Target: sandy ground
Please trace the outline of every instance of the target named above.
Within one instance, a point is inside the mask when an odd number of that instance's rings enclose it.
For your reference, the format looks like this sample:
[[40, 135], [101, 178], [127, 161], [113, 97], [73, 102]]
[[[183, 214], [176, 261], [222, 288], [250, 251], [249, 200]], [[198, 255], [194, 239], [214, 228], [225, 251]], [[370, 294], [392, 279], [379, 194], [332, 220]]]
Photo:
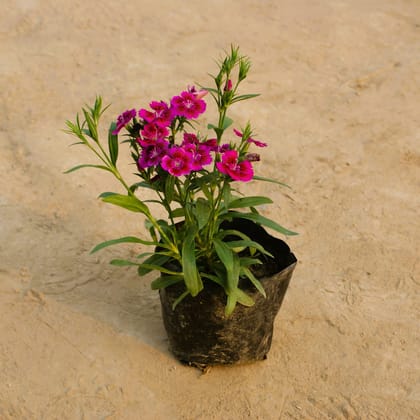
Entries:
[[[223, 0], [100, 2], [90, 0], [1, 0], [0, 13], [0, 419], [420, 419], [419, 311], [420, 159], [420, 2], [416, 0], [318, 0], [279, 1]], [[95, 200], [99, 193], [118, 188], [108, 175], [90, 170], [63, 176], [63, 171], [91, 158], [82, 148], [69, 148], [72, 139], [59, 130], [86, 103], [91, 104], [98, 93], [113, 106], [105, 118], [107, 124], [126, 108], [145, 106], [151, 99], [167, 99], [194, 82], [209, 83], [207, 72], [215, 71], [214, 59], [233, 42], [254, 61], [246, 90], [264, 95], [231, 111], [239, 126], [250, 119], [260, 139], [270, 142], [256, 171], [261, 175], [276, 177], [294, 186], [288, 193], [270, 184], [249, 186], [251, 191], [269, 195], [276, 203], [264, 209], [265, 214], [301, 234], [287, 240], [300, 260], [275, 325], [275, 335], [268, 361], [233, 368], [214, 368], [203, 377], [198, 370], [180, 365], [168, 351], [157, 294], [149, 289], [150, 277], [139, 279], [133, 270], [109, 266], [109, 258], [130, 256], [139, 251], [125, 246], [89, 256], [89, 250], [100, 241], [143, 231], [143, 219]], [[130, 161], [128, 156], [121, 158], [123, 167]]]

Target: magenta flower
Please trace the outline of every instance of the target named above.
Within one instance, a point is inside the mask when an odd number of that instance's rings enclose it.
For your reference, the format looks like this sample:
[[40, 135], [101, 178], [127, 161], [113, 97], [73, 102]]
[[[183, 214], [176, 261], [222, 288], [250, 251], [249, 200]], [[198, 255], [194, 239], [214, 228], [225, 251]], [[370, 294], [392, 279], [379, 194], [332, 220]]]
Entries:
[[210, 153], [210, 149], [204, 144], [186, 144], [183, 148], [191, 154], [192, 158], [191, 165], [191, 169], [197, 171], [201, 170], [206, 165], [210, 164], [212, 161], [212, 157]]
[[218, 150], [217, 139], [215, 138], [210, 139], [206, 140], [203, 144], [209, 148], [211, 152], [212, 151], [216, 151]]
[[197, 137], [194, 133], [185, 133], [184, 132], [182, 145], [193, 144], [198, 144], [199, 142], [198, 138]]
[[191, 172], [192, 168], [192, 164], [193, 158], [190, 152], [179, 146], [176, 146], [171, 148], [168, 152], [162, 159], [161, 164], [162, 168], [168, 172], [172, 175], [178, 177], [183, 175], [187, 175]]
[[231, 147], [229, 143], [225, 143], [219, 147], [218, 148], [218, 152], [220, 153], [224, 153], [232, 149], [231, 148]]
[[207, 96], [208, 91], [203, 89], [202, 89], [198, 91], [197, 90], [195, 87], [196, 86], [188, 86], [188, 91], [189, 93], [193, 93], [197, 99], [202, 99], [206, 94]]
[[[255, 144], [258, 147], [266, 147], [267, 145], [267, 143], [262, 142], [258, 140], [254, 139], [250, 137], [247, 140], [247, 142]], [[236, 135], [242, 138], [243, 138], [243, 133], [238, 130], [235, 129], [233, 130]]]
[[162, 101], [158, 102], [159, 101], [153, 101], [149, 104], [153, 112], [149, 111], [145, 109], [139, 109], [139, 117], [146, 121], [148, 123], [154, 123], [161, 127], [167, 127], [171, 124], [173, 117], [171, 110], [166, 102]]
[[130, 109], [132, 110], [127, 110], [117, 117], [116, 128], [116, 129], [112, 131], [112, 135], [117, 135], [120, 131], [123, 128], [128, 124], [130, 123], [132, 119], [136, 117], [137, 114], [135, 109]]
[[206, 109], [206, 103], [195, 94], [191, 92], [184, 91], [178, 96], [174, 96], [171, 100], [171, 106], [173, 110], [174, 115], [180, 116], [184, 117], [188, 119], [193, 119], [197, 118], [200, 114], [204, 113]]
[[238, 152], [235, 150], [230, 150], [223, 153], [221, 162], [217, 162], [216, 165], [217, 169], [222, 173], [230, 176], [233, 180], [246, 182], [251, 180], [254, 174], [253, 169], [251, 163], [247, 160], [241, 161], [243, 162], [238, 162]]
[[165, 140], [158, 140], [154, 145], [142, 148], [141, 154], [137, 162], [137, 165], [140, 171], [150, 167], [156, 166], [160, 164], [163, 157], [166, 155], [169, 148], [169, 143]]
[[163, 140], [165, 137], [169, 135], [169, 131], [168, 128], [159, 125], [154, 122], [153, 122], [146, 124], [141, 132], [141, 134], [145, 140], [147, 140], [150, 144], [150, 142], [154, 142], [159, 140]]

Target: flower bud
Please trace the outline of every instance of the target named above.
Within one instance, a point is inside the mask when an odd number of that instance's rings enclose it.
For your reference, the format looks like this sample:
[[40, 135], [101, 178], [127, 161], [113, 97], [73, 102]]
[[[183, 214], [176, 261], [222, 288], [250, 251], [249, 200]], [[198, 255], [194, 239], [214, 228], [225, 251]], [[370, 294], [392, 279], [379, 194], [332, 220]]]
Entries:
[[228, 79], [226, 82], [224, 89], [225, 92], [227, 92], [232, 90], [232, 83], [231, 79]]
[[257, 153], [247, 153], [245, 156], [245, 160], [250, 161], [248, 162], [253, 162], [260, 161], [260, 155]]

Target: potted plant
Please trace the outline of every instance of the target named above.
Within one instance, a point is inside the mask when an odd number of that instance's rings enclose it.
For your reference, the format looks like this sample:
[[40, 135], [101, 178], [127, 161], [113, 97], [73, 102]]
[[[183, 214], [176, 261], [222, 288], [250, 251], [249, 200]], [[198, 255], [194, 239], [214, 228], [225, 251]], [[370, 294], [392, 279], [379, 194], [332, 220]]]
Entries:
[[[152, 101], [147, 108], [131, 109], [124, 112], [109, 126], [107, 146], [99, 139], [99, 123], [104, 111], [101, 97], [97, 97], [93, 107], [82, 108], [82, 120], [78, 114], [75, 122], [67, 121], [67, 132], [79, 138], [77, 143], [89, 147], [99, 160], [99, 164], [84, 164], [72, 168], [66, 173], [90, 166], [111, 173], [122, 185], [124, 193], [107, 192], [99, 195], [103, 201], [143, 215], [147, 237], [127, 236], [100, 243], [91, 252], [96, 252], [108, 246], [121, 243], [141, 244], [152, 247], [151, 251], [140, 254], [135, 261], [114, 260], [110, 263], [119, 266], [136, 266], [140, 277], [156, 270], [158, 274], [150, 286], [160, 292], [163, 319], [168, 335], [171, 350], [179, 360], [197, 365], [230, 364], [264, 359], [270, 348], [274, 319], [279, 309], [297, 260], [285, 242], [268, 234], [265, 227], [285, 235], [296, 234], [262, 215], [256, 208], [273, 202], [268, 197], [243, 195], [236, 186], [253, 180], [286, 184], [254, 174], [254, 166], [261, 158], [252, 148], [265, 148], [267, 144], [254, 138], [250, 123], [241, 129], [233, 126], [233, 121], [228, 115], [229, 108], [238, 102], [251, 99], [259, 95], [239, 93], [239, 87], [247, 76], [251, 64], [248, 58], [239, 54], [239, 48], [232, 47], [218, 64], [219, 68], [212, 87], [190, 87], [168, 101]], [[136, 182], [128, 182], [116, 167], [121, 143], [127, 143], [136, 167]], [[197, 120], [206, 110], [205, 96], [213, 98], [217, 106], [217, 120], [200, 132]], [[150, 203], [161, 205], [166, 217], [162, 218], [152, 214]], [[142, 198], [143, 189], [151, 190], [155, 197], [149, 200]]]

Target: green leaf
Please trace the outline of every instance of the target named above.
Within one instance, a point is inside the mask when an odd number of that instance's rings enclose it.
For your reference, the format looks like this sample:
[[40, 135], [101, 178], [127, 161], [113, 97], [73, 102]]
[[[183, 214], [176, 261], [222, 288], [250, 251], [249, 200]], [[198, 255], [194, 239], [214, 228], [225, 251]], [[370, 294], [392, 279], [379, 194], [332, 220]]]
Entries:
[[217, 89], [208, 87], [200, 86], [200, 88], [209, 92], [212, 92], [217, 94], [218, 92], [218, 90]]
[[210, 130], [211, 129], [213, 129], [218, 137], [221, 137], [223, 133], [224, 130], [212, 124], [208, 124], [207, 128]]
[[114, 259], [110, 261], [111, 266], [112, 265], [119, 266], [137, 266], [140, 264], [132, 262], [127, 260], [119, 259]]
[[243, 95], [235, 96], [232, 101], [231, 103], [233, 104], [233, 103], [249, 99], [254, 98], [260, 96], [260, 94], [245, 94]]
[[171, 213], [172, 217], [175, 218], [183, 217], [185, 216], [185, 212], [184, 208], [177, 208], [171, 211]]
[[234, 200], [229, 203], [228, 207], [229, 209], [236, 208], [240, 208], [256, 206], [266, 204], [270, 204], [274, 202], [270, 199], [266, 197], [260, 196], [251, 196], [249, 197], [245, 197], [237, 199]]
[[230, 183], [226, 182], [225, 182], [223, 186], [222, 195], [223, 193], [223, 201], [226, 208], [230, 208], [228, 207], [233, 198], [232, 192], [231, 188]]
[[215, 247], [215, 250], [218, 256], [225, 267], [227, 276], [227, 288], [229, 292], [233, 292], [237, 287], [239, 280], [239, 274], [240, 264], [238, 255], [231, 250], [227, 245], [227, 244], [216, 238], [214, 238], [213, 243]]
[[118, 140], [118, 136], [111, 133], [116, 129], [116, 123], [112, 122], [109, 128], [108, 137], [108, 144], [110, 155], [111, 161], [115, 167], [117, 161], [118, 155], [118, 147], [119, 149]]
[[233, 124], [233, 120], [230, 118], [226, 116], [225, 117], [223, 123], [222, 129], [225, 130], [230, 126]]
[[154, 270], [171, 275], [177, 275], [180, 273], [175, 271], [171, 270], [159, 265], [155, 265], [143, 263], [139, 264], [138, 273], [139, 276], [142, 276]]
[[214, 275], [206, 273], [200, 273], [201, 277], [206, 278], [214, 282], [224, 288], [226, 286], [222, 279], [220, 278], [216, 275]]
[[90, 114], [84, 109], [83, 110], [83, 111], [87, 125], [88, 125], [89, 130], [87, 133], [97, 144], [98, 142], [98, 134], [96, 125], [93, 120]]
[[243, 291], [241, 289], [237, 289], [236, 291], [235, 289], [235, 294], [237, 301], [241, 304], [245, 306], [252, 306], [255, 304], [254, 300]]
[[[157, 268], [157, 267], [161, 267], [165, 264], [171, 259], [170, 257], [166, 255], [162, 255], [158, 253], [153, 253], [150, 257], [143, 261], [143, 263], [139, 266], [138, 273], [141, 276], [145, 275], [154, 270], [162, 271]], [[169, 273], [174, 274], [174, 272]], [[180, 273], [175, 273], [175, 274], [179, 274]]]
[[[79, 125], [71, 122], [72, 121], [68, 120], [67, 119], [66, 124], [69, 128], [69, 130], [65, 130], [66, 133], [72, 134], [81, 139], [83, 144], [85, 144], [88, 142], [87, 140], [84, 136]], [[78, 119], [78, 115], [77, 117], [77, 121], [79, 124]]]
[[191, 293], [187, 290], [178, 297], [174, 302], [172, 306], [172, 310], [175, 310], [177, 306], [184, 298], [189, 294]]
[[298, 233], [289, 230], [285, 228], [273, 221], [265, 217], [258, 214], [252, 213], [243, 213], [231, 211], [228, 215], [234, 218], [241, 218], [253, 221], [276, 231], [285, 235], [290, 236], [298, 235]]
[[197, 199], [195, 211], [196, 216], [198, 223], [198, 228], [201, 229], [208, 223], [209, 218], [211, 211], [211, 207], [208, 201], [200, 197], [200, 198]]
[[266, 298], [266, 293], [261, 283], [253, 274], [248, 268], [244, 267], [242, 267], [241, 270], [241, 274], [245, 275], [252, 283], [261, 294]]
[[288, 188], [292, 188], [290, 186], [286, 184], [281, 182], [274, 179], [259, 176], [255, 176], [254, 174], [253, 180], [257, 180], [274, 183]]
[[236, 288], [235, 290], [231, 292], [227, 292], [227, 303], [225, 309], [225, 316], [228, 317], [232, 314], [235, 308], [237, 303], [239, 303], [245, 306], [249, 307], [254, 305], [255, 304], [254, 300], [243, 291], [240, 289]]
[[236, 306], [237, 300], [234, 295], [228, 294], [227, 297], [227, 303], [225, 309], [225, 316], [228, 317], [232, 314]]
[[246, 257], [241, 257], [240, 259], [240, 263], [241, 267], [247, 267], [251, 265], [257, 265], [262, 264], [261, 260], [260, 260], [256, 258]]
[[174, 185], [175, 187], [175, 177], [170, 175], [168, 176], [167, 177], [165, 183], [165, 197], [169, 205], [172, 202], [175, 190]]
[[264, 249], [264, 247], [260, 244], [254, 241], [248, 240], [240, 240], [236, 241], [232, 241], [226, 242], [227, 246], [232, 249], [237, 248], [244, 248], [251, 247], [256, 249], [262, 253], [271, 257], [273, 257], [273, 255]]
[[107, 167], [103, 165], [84, 164], [82, 164], [71, 168], [71, 169], [65, 171], [64, 174], [67, 174], [73, 172], [82, 168], [95, 168], [109, 171], [111, 170]]
[[100, 196], [102, 201], [116, 205], [126, 209], [130, 211], [142, 213], [149, 217], [150, 212], [147, 206], [141, 201], [137, 197], [130, 195], [123, 195], [115, 193], [105, 193]]
[[158, 244], [159, 243], [148, 241], [146, 241], [136, 237], [130, 236], [126, 236], [128, 237], [123, 237], [116, 239], [106, 241], [99, 244], [94, 247], [90, 253], [92, 254], [106, 247], [117, 244], [122, 243], [139, 243], [145, 245], [150, 245], [157, 246]]
[[134, 184], [130, 186], [130, 190], [133, 192], [139, 188], [141, 187], [144, 188], [151, 189], [156, 191], [157, 189], [155, 184], [150, 184], [149, 182], [141, 181], [143, 182], [134, 183]]
[[196, 265], [195, 247], [195, 243], [196, 227], [192, 226], [187, 233], [182, 247], [182, 263], [185, 282], [188, 290], [192, 296], [196, 296], [203, 288], [203, 284]]
[[181, 275], [168, 275], [166, 276], [161, 276], [156, 279], [152, 281], [151, 286], [152, 290], [156, 290], [164, 288], [183, 281], [184, 277]]

